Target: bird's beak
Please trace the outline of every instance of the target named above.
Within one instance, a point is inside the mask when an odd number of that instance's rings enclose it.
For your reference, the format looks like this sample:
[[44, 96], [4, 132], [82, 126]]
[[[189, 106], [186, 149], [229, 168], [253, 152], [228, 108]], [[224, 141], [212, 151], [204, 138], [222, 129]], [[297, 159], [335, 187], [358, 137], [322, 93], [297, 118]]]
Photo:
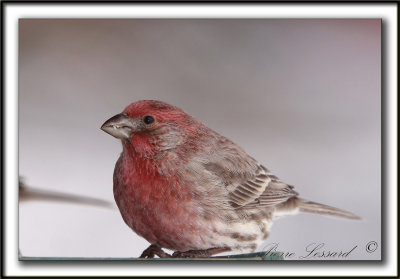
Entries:
[[102, 130], [111, 135], [117, 138], [122, 139], [129, 139], [134, 129], [134, 126], [131, 118], [125, 114], [121, 113], [114, 116], [109, 119], [101, 126], [101, 130]]

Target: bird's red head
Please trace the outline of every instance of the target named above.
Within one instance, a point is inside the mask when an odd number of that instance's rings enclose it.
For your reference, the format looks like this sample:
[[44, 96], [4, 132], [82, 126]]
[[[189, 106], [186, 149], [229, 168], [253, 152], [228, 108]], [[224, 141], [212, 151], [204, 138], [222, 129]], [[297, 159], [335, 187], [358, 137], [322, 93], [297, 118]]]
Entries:
[[200, 123], [182, 110], [176, 107], [160, 101], [150, 100], [141, 100], [133, 103], [126, 107], [122, 113], [116, 115], [108, 120], [102, 125], [101, 129], [115, 137], [121, 139], [123, 143], [132, 145], [136, 152], [145, 155], [154, 155], [161, 151], [174, 149], [185, 141], [186, 136], [193, 134]]
[[189, 115], [179, 108], [168, 104], [164, 102], [160, 101], [152, 100], [143, 100], [132, 103], [124, 109], [123, 113], [127, 114], [131, 118], [145, 118], [146, 116], [150, 116], [154, 118], [154, 122], [148, 124], [158, 125], [156, 123], [171, 122], [177, 122], [184, 126]]

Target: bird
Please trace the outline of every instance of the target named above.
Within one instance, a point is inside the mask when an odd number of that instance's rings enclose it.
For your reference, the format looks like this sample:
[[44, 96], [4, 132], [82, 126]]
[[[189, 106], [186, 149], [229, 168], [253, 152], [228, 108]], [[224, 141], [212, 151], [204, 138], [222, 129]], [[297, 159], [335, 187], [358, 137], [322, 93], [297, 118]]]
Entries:
[[[361, 219], [360, 217], [347, 211], [301, 198], [292, 186], [282, 181], [258, 161], [246, 153], [244, 149], [176, 106], [157, 100], [140, 100], [130, 104], [120, 113], [105, 121], [101, 130], [122, 141], [122, 152], [115, 165], [113, 176], [113, 188], [114, 198], [124, 221], [134, 232], [148, 241], [150, 245], [138, 258], [168, 257], [177, 258], [200, 258], [211, 257], [223, 252], [254, 252], [268, 237], [272, 223], [276, 218], [301, 212], [322, 214], [353, 219]], [[173, 250], [172, 254], [166, 253], [163, 249]]]

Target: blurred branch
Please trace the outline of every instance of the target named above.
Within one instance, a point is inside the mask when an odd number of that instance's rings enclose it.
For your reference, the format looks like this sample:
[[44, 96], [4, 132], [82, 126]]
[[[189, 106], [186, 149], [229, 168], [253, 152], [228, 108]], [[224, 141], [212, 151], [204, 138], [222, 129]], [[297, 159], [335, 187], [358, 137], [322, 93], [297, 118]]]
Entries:
[[20, 177], [19, 184], [19, 202], [38, 201], [50, 201], [71, 203], [87, 205], [104, 207], [109, 208], [114, 208], [113, 204], [107, 201], [100, 199], [65, 193], [40, 189], [29, 187], [25, 185]]

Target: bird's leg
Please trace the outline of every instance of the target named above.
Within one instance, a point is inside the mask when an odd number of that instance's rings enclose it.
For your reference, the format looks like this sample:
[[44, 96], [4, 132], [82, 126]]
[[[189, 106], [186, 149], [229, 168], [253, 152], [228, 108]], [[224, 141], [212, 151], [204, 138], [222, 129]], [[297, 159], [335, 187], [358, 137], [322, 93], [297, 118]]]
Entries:
[[177, 251], [172, 254], [172, 257], [177, 258], [206, 258], [219, 253], [226, 252], [231, 250], [231, 248], [227, 247], [214, 247], [216, 248], [212, 248], [203, 250], [190, 250], [183, 252]]
[[159, 257], [160, 258], [168, 258], [172, 256], [164, 252], [161, 248], [161, 247], [155, 244], [153, 244], [148, 247], [148, 248], [144, 250], [139, 258], [154, 258], [155, 255]]

